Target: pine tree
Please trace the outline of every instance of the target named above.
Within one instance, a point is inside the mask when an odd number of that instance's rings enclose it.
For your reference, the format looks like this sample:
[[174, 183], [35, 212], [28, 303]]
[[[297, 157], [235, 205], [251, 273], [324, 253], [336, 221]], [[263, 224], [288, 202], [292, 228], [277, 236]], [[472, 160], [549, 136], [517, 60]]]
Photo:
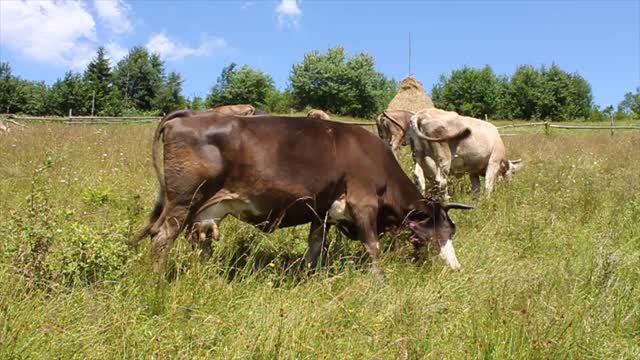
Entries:
[[161, 59], [156, 55], [150, 55], [147, 50], [141, 47], [134, 47], [125, 58], [119, 62], [114, 72], [114, 82], [121, 91], [127, 106], [143, 111], [148, 111], [153, 109], [153, 103], [155, 99], [162, 87], [164, 75], [164, 65]]
[[167, 76], [167, 80], [160, 90], [154, 102], [154, 108], [159, 110], [163, 114], [186, 107], [186, 100], [180, 95], [181, 91], [182, 81], [181, 76], [176, 72], [172, 72]]
[[95, 105], [94, 114], [102, 113], [106, 105], [106, 99], [110, 93], [112, 84], [112, 74], [109, 62], [105, 54], [104, 48], [100, 47], [97, 51], [96, 57], [89, 63], [84, 74], [84, 81], [86, 82], [90, 97], [95, 94]]

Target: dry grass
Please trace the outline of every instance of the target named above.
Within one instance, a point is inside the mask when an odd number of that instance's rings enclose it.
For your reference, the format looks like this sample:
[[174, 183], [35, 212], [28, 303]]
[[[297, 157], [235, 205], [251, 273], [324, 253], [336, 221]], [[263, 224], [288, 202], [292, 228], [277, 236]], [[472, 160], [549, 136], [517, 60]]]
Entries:
[[399, 85], [397, 93], [387, 107], [389, 109], [409, 111], [414, 113], [426, 108], [433, 108], [434, 106], [432, 101], [426, 93], [421, 83], [412, 76], [408, 76], [399, 83]]
[[[222, 224], [222, 240], [216, 244], [212, 261], [202, 264], [182, 240], [172, 253], [173, 275], [170, 282], [159, 281], [150, 272], [148, 244], [116, 256], [100, 245], [120, 243], [145, 218], [155, 196], [156, 184], [150, 160], [150, 143], [154, 125], [100, 126], [38, 125], [0, 137], [0, 270], [0, 358], [337, 358], [500, 358], [558, 358], [631, 359], [640, 357], [640, 190], [640, 132], [611, 135], [567, 131], [506, 138], [510, 158], [523, 158], [527, 165], [511, 184], [500, 183], [492, 199], [472, 200], [466, 178], [453, 183], [454, 200], [475, 204], [474, 211], [451, 213], [458, 226], [455, 243], [464, 272], [452, 273], [437, 259], [426, 258], [414, 263], [409, 245], [388, 246], [405, 240], [386, 237], [382, 263], [387, 275], [383, 284], [368, 276], [366, 261], [359, 244], [332, 233], [330, 265], [309, 279], [288, 266], [304, 255], [307, 227], [280, 230], [268, 236], [234, 220]], [[110, 260], [126, 260], [126, 264], [106, 262], [117, 270], [90, 280], [66, 282], [34, 272], [35, 255], [58, 270], [74, 273], [67, 265], [98, 266], [84, 260], [92, 251]], [[35, 241], [48, 241], [48, 251], [33, 247]], [[402, 165], [408, 169], [409, 153], [404, 151]]]

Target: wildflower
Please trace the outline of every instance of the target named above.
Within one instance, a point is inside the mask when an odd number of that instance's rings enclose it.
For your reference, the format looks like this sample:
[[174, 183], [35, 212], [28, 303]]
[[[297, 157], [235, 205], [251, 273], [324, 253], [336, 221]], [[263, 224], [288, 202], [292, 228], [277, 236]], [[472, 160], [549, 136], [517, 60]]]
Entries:
[[275, 268], [276, 264], [272, 262], [271, 261], [268, 265], [269, 267], [274, 268]]

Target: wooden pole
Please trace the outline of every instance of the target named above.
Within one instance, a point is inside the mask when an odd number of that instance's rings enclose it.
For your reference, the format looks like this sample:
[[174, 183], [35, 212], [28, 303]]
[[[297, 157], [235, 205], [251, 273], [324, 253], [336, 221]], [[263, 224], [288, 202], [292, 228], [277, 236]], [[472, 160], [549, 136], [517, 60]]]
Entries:
[[412, 75], [411, 63], [412, 51], [411, 37], [411, 33], [409, 33], [409, 75]]
[[614, 134], [614, 118], [612, 113], [610, 116], [610, 135], [613, 136]]
[[91, 116], [95, 115], [94, 114], [95, 102], [95, 89], [93, 92], [92, 103]]

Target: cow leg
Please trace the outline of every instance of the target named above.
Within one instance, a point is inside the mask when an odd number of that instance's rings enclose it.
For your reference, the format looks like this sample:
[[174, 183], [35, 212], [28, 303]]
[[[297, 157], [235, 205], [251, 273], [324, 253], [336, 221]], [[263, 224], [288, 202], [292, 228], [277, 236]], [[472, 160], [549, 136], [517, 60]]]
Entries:
[[416, 160], [414, 167], [414, 173], [415, 179], [418, 184], [420, 190], [421, 190], [422, 194], [424, 194], [426, 190], [426, 182], [425, 178], [424, 171], [421, 165]]
[[212, 256], [212, 240], [218, 241], [219, 237], [218, 222], [213, 219], [206, 219], [195, 223], [192, 227], [189, 239], [193, 248], [199, 248], [201, 252], [200, 253], [201, 260], [206, 261]]
[[371, 259], [372, 263], [371, 272], [378, 276], [383, 276], [383, 271], [379, 264], [380, 246], [377, 228], [377, 224], [378, 206], [375, 198], [368, 202], [365, 197], [358, 197], [356, 195], [353, 202], [348, 200], [350, 211], [354, 218], [357, 230], [357, 235]]
[[329, 229], [330, 225], [323, 223], [319, 221], [315, 221], [311, 223], [309, 235], [308, 240], [308, 248], [307, 252], [305, 256], [305, 263], [308, 269], [312, 269], [316, 268], [318, 258], [324, 250], [326, 256], [326, 235]]
[[172, 208], [166, 207], [162, 216], [161, 215], [162, 222], [157, 230], [152, 229], [152, 236], [151, 254], [154, 262], [153, 267], [155, 273], [162, 273], [165, 268], [166, 258], [169, 251], [173, 245], [174, 240], [176, 239], [183, 227], [187, 218], [189, 211], [189, 206], [177, 206]]
[[435, 181], [438, 186], [439, 194], [444, 197], [445, 200], [449, 198], [447, 189], [448, 185], [448, 177], [452, 159], [451, 151], [448, 143], [429, 142], [432, 151], [433, 159], [435, 163]]
[[490, 162], [487, 168], [485, 176], [485, 189], [487, 196], [492, 192], [497, 178], [500, 172], [500, 162]]
[[399, 151], [401, 146], [402, 140], [402, 138], [392, 137], [391, 145], [392, 151], [395, 157], [395, 158], [399, 160]]
[[478, 174], [471, 174], [469, 175], [472, 187], [472, 191], [473, 191], [475, 197], [477, 198], [480, 193], [481, 189], [480, 178]]
[[366, 222], [358, 226], [358, 236], [364, 247], [371, 259], [372, 263], [371, 272], [378, 276], [382, 276], [385, 274], [379, 264], [380, 246], [378, 233], [376, 228], [375, 219], [371, 219], [367, 220], [363, 219]]
[[[424, 157], [420, 158], [416, 162], [416, 167], [414, 171], [419, 182], [422, 178], [422, 184], [420, 184], [423, 195], [426, 195], [428, 191], [430, 192], [433, 186], [439, 184], [437, 180], [438, 167], [435, 161], [429, 155]], [[422, 171], [421, 176], [417, 174], [420, 168]]]

